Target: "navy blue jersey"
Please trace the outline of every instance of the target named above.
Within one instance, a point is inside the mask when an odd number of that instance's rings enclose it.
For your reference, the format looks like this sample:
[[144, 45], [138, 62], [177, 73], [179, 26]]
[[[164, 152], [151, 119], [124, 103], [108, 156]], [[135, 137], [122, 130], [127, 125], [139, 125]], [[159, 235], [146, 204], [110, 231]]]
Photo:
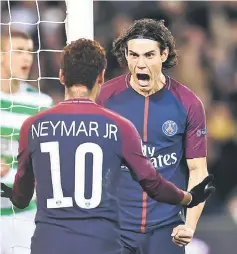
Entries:
[[[120, 76], [105, 83], [98, 99], [98, 103], [116, 112], [130, 120], [135, 126], [142, 138], [143, 144], [143, 154], [149, 158], [152, 164], [159, 172], [162, 176], [172, 182], [181, 189], [187, 189], [188, 169], [186, 159], [202, 157], [206, 157], [206, 127], [204, 110], [201, 101], [194, 94], [191, 90], [167, 76], [165, 86], [159, 91], [147, 97], [145, 97], [136, 92], [129, 84], [130, 74]], [[121, 228], [127, 230], [140, 231], [144, 232], [153, 228], [169, 224], [177, 221], [181, 219], [182, 209], [180, 206], [173, 206], [166, 204], [157, 203], [150, 199], [137, 183], [127, 167], [123, 165], [122, 170], [122, 175], [119, 188], [120, 210], [120, 214]]]
[[157, 200], [175, 204], [180, 203], [184, 196], [183, 192], [161, 178], [152, 165], [142, 153], [141, 140], [137, 131], [131, 122], [87, 99], [76, 99], [65, 101], [47, 110], [29, 118], [24, 123], [20, 132], [19, 145], [18, 168], [13, 189], [13, 203], [20, 207], [27, 206], [32, 196], [36, 184], [37, 206], [36, 223], [43, 223], [57, 225], [72, 229], [76, 232], [80, 230], [76, 221], [88, 219], [100, 218], [115, 222], [117, 221], [117, 192], [122, 163], [125, 162], [134, 172], [137, 180], [150, 195]]

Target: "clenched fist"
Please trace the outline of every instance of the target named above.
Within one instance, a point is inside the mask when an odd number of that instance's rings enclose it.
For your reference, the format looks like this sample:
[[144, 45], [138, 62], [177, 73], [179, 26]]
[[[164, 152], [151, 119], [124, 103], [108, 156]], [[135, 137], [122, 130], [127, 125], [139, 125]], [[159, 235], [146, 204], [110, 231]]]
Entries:
[[172, 239], [173, 242], [180, 247], [184, 247], [186, 245], [190, 243], [194, 235], [194, 230], [185, 225], [180, 225], [176, 227], [173, 230], [171, 235]]

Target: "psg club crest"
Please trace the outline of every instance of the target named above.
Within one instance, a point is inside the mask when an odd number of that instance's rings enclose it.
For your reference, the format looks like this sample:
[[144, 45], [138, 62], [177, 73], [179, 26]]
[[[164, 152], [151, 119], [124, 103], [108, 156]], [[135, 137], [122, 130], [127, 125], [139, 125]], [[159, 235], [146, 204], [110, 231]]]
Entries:
[[170, 136], [172, 136], [176, 134], [178, 130], [178, 126], [177, 125], [174, 121], [170, 120], [166, 121], [162, 126], [162, 131], [163, 131], [165, 135]]

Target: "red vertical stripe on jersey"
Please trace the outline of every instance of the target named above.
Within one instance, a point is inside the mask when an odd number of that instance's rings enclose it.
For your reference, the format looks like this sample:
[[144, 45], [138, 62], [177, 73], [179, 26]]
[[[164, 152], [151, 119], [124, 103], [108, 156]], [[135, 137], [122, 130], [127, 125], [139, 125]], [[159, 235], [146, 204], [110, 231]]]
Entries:
[[[145, 231], [146, 222], [147, 214], [147, 200], [148, 196], [146, 192], [143, 192], [142, 201], [142, 217], [141, 228], [141, 232], [144, 233]], [[147, 97], [145, 98], [144, 113], [143, 132], [143, 141], [146, 142], [147, 142], [147, 131], [148, 119], [149, 101], [149, 97]]]
[[149, 97], [146, 97], [145, 100], [144, 111], [144, 115], [143, 130], [143, 141], [146, 142], [147, 142], [147, 132], [148, 118], [149, 102]]

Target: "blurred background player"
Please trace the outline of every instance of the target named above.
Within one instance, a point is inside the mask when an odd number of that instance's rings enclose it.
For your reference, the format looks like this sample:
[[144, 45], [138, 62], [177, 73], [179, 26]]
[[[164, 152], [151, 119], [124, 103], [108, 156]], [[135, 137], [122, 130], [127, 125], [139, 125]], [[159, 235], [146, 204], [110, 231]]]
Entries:
[[[11, 40], [8, 33], [1, 34], [1, 89], [0, 93], [1, 97], [1, 169], [0, 173], [2, 181], [7, 184], [13, 184], [17, 166], [18, 138], [21, 126], [25, 119], [34, 114], [51, 106], [54, 103], [50, 97], [37, 91], [33, 86], [23, 80], [27, 80], [31, 69], [34, 54], [32, 53], [34, 47], [32, 39], [25, 33], [18, 31], [12, 31]], [[18, 245], [22, 246], [17, 253], [24, 253], [30, 245], [30, 240], [34, 227], [34, 220], [36, 208], [35, 201], [32, 201], [28, 207], [24, 210], [14, 209], [16, 213], [15, 217], [20, 219], [13, 222], [14, 216], [11, 203], [8, 199], [1, 198], [1, 216], [3, 216], [2, 225], [2, 241], [4, 253], [11, 253], [13, 250], [9, 248], [14, 245]], [[15, 246], [15, 251], [18, 249]]]
[[71, 254], [77, 252], [83, 254], [110, 254], [121, 253], [117, 222], [117, 190], [118, 180], [121, 173], [120, 166], [123, 160], [131, 167], [143, 189], [147, 191], [151, 197], [158, 201], [192, 207], [204, 201], [215, 188], [205, 186], [213, 179], [210, 175], [200, 184], [192, 189], [190, 193], [182, 191], [172, 184], [161, 177], [146, 157], [142, 155], [141, 139], [134, 126], [126, 119], [98, 105], [94, 102], [104, 81], [104, 75], [106, 64], [105, 51], [98, 42], [84, 39], [79, 39], [66, 46], [62, 54], [60, 77], [61, 83], [65, 85], [65, 100], [56, 106], [29, 118], [24, 122], [20, 131], [19, 144], [18, 169], [15, 179], [13, 189], [1, 183], [2, 195], [9, 198], [19, 208], [27, 207], [33, 195], [36, 180], [37, 204], [36, 229], [32, 239], [31, 254], [45, 253], [67, 253]]
[[[143, 140], [143, 154], [147, 156], [162, 176], [181, 188], [190, 190], [195, 185], [201, 182], [208, 174], [206, 160], [207, 149], [206, 144], [206, 122], [203, 104], [193, 92], [167, 75], [164, 75], [163, 70], [177, 65], [177, 56], [174, 37], [162, 21], [157, 21], [150, 19], [142, 19], [137, 21], [113, 42], [113, 52], [122, 66], [127, 65], [131, 73], [120, 76], [109, 81], [103, 86], [98, 102], [102, 105], [116, 112], [130, 120], [136, 127]], [[120, 217], [121, 235], [125, 253], [143, 253], [150, 254], [165, 253], [180, 254], [185, 252], [184, 246], [192, 240], [199, 218], [205, 204], [187, 210], [186, 221], [185, 212], [180, 206], [171, 206], [167, 204], [160, 204], [150, 199], [133, 178], [128, 169], [124, 166], [119, 190], [120, 202]]]

